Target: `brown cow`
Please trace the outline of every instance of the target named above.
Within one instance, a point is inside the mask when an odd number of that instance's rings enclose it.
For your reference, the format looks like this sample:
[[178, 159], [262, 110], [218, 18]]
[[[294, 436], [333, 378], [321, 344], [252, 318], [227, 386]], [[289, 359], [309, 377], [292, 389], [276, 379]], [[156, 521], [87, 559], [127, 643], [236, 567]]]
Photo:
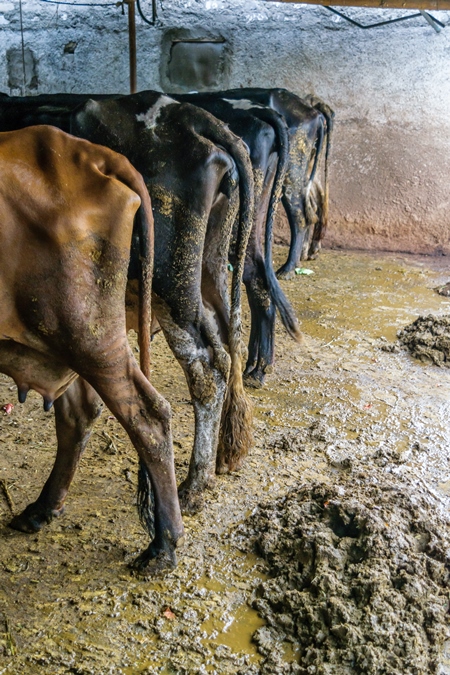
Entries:
[[[241, 362], [241, 282], [246, 247], [252, 224], [253, 200], [253, 184], [250, 161], [243, 142], [211, 115], [187, 103], [179, 103], [159, 92], [145, 91], [128, 96], [98, 96], [57, 94], [26, 97], [0, 97], [0, 130], [9, 131], [35, 124], [49, 124], [125, 155], [143, 176], [151, 197], [155, 223], [155, 261], [153, 279], [153, 308], [170, 347], [184, 370], [193, 404], [195, 423], [194, 444], [188, 474], [179, 487], [180, 501], [185, 511], [193, 513], [203, 506], [203, 491], [213, 482], [217, 455], [217, 471], [237, 470], [252, 444], [252, 423], [251, 404], [243, 388]], [[233, 221], [238, 210], [239, 216], [237, 229], [236, 258], [231, 284], [231, 302], [228, 293], [227, 257]], [[86, 428], [93, 422], [86, 417]]]
[[71, 136], [53, 127], [38, 126], [0, 134], [0, 371], [15, 379], [21, 403], [31, 388], [43, 395], [45, 410], [55, 403], [55, 417], [59, 448], [55, 466], [38, 499], [12, 520], [11, 526], [22, 531], [36, 531], [63, 510], [68, 485], [89, 435], [85, 420], [90, 426], [101, 409], [99, 395], [126, 430], [140, 457], [140, 515], [155, 538], [134, 564], [149, 574], [176, 565], [175, 548], [182, 538], [183, 529], [175, 478], [169, 404], [156, 392], [134, 359], [127, 340], [125, 297], [131, 250], [141, 259], [139, 275], [141, 301], [139, 327], [143, 370], [148, 376], [151, 276], [153, 257], [153, 220], [148, 192], [141, 176], [124, 157], [108, 149]]

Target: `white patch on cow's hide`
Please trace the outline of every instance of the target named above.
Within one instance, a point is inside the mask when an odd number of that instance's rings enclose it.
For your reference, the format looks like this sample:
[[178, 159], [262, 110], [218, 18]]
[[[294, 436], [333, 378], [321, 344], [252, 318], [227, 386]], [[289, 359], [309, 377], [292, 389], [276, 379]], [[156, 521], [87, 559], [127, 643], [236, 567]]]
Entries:
[[231, 105], [235, 109], [248, 110], [252, 108], [265, 108], [265, 106], [258, 104], [246, 99], [242, 99], [238, 100], [228, 99], [224, 98], [223, 100]]
[[156, 127], [158, 119], [163, 108], [169, 105], [179, 103], [166, 95], [162, 95], [157, 101], [147, 112], [136, 115], [137, 121], [143, 121], [147, 129], [153, 129]]

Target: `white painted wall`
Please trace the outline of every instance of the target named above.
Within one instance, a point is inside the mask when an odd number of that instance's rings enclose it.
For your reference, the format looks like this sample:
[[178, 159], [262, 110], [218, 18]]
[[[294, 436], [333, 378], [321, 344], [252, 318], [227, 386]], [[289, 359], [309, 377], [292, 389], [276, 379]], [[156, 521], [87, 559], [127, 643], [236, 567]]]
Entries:
[[[137, 17], [138, 63], [138, 88], [161, 89], [160, 58], [164, 35], [168, 29], [181, 28], [221, 34], [230, 45], [229, 86], [282, 86], [298, 93], [311, 92], [326, 100], [337, 111], [331, 178], [331, 220], [326, 243], [335, 245], [442, 253], [450, 254], [450, 12], [432, 12], [447, 26], [438, 35], [422, 17], [406, 22], [368, 30], [358, 29], [321, 7], [265, 2], [258, 0], [158, 0], [158, 26], [150, 27]], [[24, 93], [73, 92], [128, 92], [128, 50], [127, 17], [119, 7], [77, 7], [45, 3], [40, 0], [23, 0], [23, 45], [36, 55], [37, 88]], [[0, 1], [0, 90], [13, 94], [22, 94], [22, 87], [9, 89], [6, 53], [10, 48], [22, 49], [19, 2]], [[407, 14], [412, 10], [376, 10], [349, 8], [341, 10], [365, 24]], [[149, 17], [152, 9], [149, 0], [142, 0], [142, 7]], [[76, 42], [75, 53], [64, 53], [64, 47]]]

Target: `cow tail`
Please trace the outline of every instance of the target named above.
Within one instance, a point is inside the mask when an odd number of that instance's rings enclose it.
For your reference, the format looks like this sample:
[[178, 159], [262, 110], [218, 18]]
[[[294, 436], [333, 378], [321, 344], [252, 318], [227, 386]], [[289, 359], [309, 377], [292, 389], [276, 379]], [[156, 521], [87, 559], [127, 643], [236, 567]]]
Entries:
[[[127, 162], [127, 171], [124, 166], [117, 173], [119, 178], [140, 197], [141, 203], [136, 213], [134, 223], [134, 233], [138, 235], [139, 267], [139, 299], [138, 338], [140, 358], [140, 367], [145, 377], [149, 380], [150, 374], [151, 311], [151, 298], [154, 256], [154, 224], [150, 198], [146, 185], [141, 175]], [[138, 472], [137, 503], [138, 514], [141, 524], [153, 540], [155, 531], [154, 524], [155, 502], [150, 476], [146, 466], [140, 459]]]
[[322, 153], [325, 134], [325, 119], [321, 113], [319, 119], [318, 131], [315, 144], [315, 153], [313, 165], [306, 188], [305, 197], [305, 217], [307, 226], [313, 227], [317, 220], [317, 215], [312, 202], [311, 193], [311, 189], [316, 176], [318, 166]]
[[280, 315], [282, 322], [290, 336], [299, 342], [303, 339], [300, 331], [297, 318], [293, 309], [282, 289], [276, 276], [273, 266], [273, 231], [274, 221], [277, 205], [281, 197], [284, 180], [289, 161], [289, 141], [287, 125], [282, 117], [274, 111], [267, 109], [261, 111], [252, 110], [257, 116], [271, 125], [276, 132], [279, 157], [267, 214], [265, 234], [265, 274], [270, 296]]
[[329, 203], [329, 161], [331, 150], [331, 143], [332, 139], [334, 111], [328, 106], [319, 102], [315, 106], [324, 116], [326, 120], [326, 143], [325, 156], [324, 179], [324, 191], [322, 213], [322, 225], [319, 238], [321, 240], [324, 236], [328, 225]]
[[150, 376], [150, 353], [151, 331], [151, 294], [152, 286], [154, 246], [153, 237], [153, 217], [147, 189], [144, 184], [144, 189], [146, 197], [145, 201], [141, 199], [141, 204], [136, 215], [139, 238], [139, 305], [138, 332], [140, 356], [140, 365], [143, 373], [149, 380]]
[[138, 239], [137, 251], [139, 260], [138, 271], [139, 295], [138, 338], [141, 370], [148, 380], [150, 377], [150, 354], [151, 332], [151, 299], [154, 256], [154, 221], [149, 193], [141, 174], [134, 169], [129, 161], [119, 155], [121, 162], [116, 161], [113, 165], [115, 176], [140, 197], [141, 203], [135, 215], [132, 239]]
[[[153, 216], [148, 191], [143, 180], [139, 195], [141, 199], [141, 204], [136, 214], [135, 221], [139, 238], [139, 301], [138, 336], [140, 360], [140, 366], [145, 377], [150, 378], [151, 309], [151, 293], [154, 257]], [[140, 459], [138, 473], [137, 502], [138, 516], [143, 527], [147, 532], [152, 540], [155, 535], [154, 519], [155, 507], [154, 496], [150, 476], [146, 465]]]
[[236, 470], [241, 466], [253, 443], [253, 417], [252, 404], [244, 389], [242, 359], [243, 352], [241, 307], [242, 297], [242, 281], [246, 251], [254, 217], [254, 190], [252, 166], [243, 142], [222, 125], [218, 126], [214, 119], [214, 128], [204, 133], [211, 141], [220, 146], [231, 156], [237, 168], [239, 176], [239, 212], [236, 242], [236, 258], [232, 273], [230, 318], [228, 336], [229, 350], [231, 365], [227, 389], [222, 411], [216, 468], [218, 473]]
[[141, 460], [139, 461], [137, 495], [137, 507], [139, 519], [142, 526], [149, 535], [151, 540], [153, 540], [155, 536], [155, 520], [154, 516], [155, 510], [155, 505], [154, 494], [149, 473], [145, 464]]
[[242, 359], [243, 352], [241, 307], [242, 299], [242, 282], [246, 252], [254, 216], [254, 196], [253, 173], [249, 157], [242, 142], [238, 141], [228, 148], [239, 172], [239, 195], [240, 199], [238, 228], [236, 240], [236, 260], [232, 276], [229, 336], [229, 346], [231, 365], [229, 380], [222, 413], [217, 460], [217, 471], [227, 470], [232, 471], [240, 468], [253, 443], [253, 417], [252, 404], [244, 389]]

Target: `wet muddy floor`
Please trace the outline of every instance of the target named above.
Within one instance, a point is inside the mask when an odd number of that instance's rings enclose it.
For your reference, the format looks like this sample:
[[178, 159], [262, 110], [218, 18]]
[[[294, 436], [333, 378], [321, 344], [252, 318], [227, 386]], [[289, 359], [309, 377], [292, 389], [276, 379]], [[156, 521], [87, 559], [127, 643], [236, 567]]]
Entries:
[[[292, 552], [285, 554], [276, 524], [281, 517], [285, 534], [293, 513], [317, 541], [326, 519], [311, 525], [311, 502], [361, 520], [364, 513], [372, 536], [378, 526], [373, 507], [381, 508], [393, 534], [379, 556], [397, 556], [396, 531], [403, 533], [400, 547], [418, 575], [422, 569], [419, 557], [433, 540], [444, 551], [448, 534], [446, 515], [450, 494], [450, 372], [417, 360], [396, 343], [396, 333], [421, 315], [450, 315], [450, 299], [433, 291], [450, 280], [445, 259], [328, 251], [304, 265], [315, 272], [282, 283], [300, 318], [305, 337], [304, 344], [293, 343], [280, 328], [277, 332], [276, 366], [263, 389], [250, 391], [255, 407], [255, 446], [241, 473], [218, 477], [215, 487], [207, 493], [205, 510], [198, 516], [185, 518], [187, 537], [177, 569], [163, 580], [143, 581], [131, 576], [126, 564], [147, 544], [135, 511], [136, 456], [119, 424], [105, 411], [96, 428], [68, 497], [66, 514], [37, 535], [26, 535], [7, 528], [8, 519], [36, 497], [50, 469], [54, 454], [53, 415], [42, 411], [42, 401], [32, 393], [23, 407], [16, 403], [16, 392], [8, 378], [0, 376], [0, 408], [10, 402], [15, 407], [0, 420], [0, 674], [195, 674], [320, 673], [338, 675], [376, 673], [450, 673], [443, 637], [446, 594], [443, 576], [429, 562], [426, 579], [415, 592], [433, 630], [415, 635], [414, 614], [390, 616], [392, 630], [377, 647], [400, 657], [399, 636], [408, 620], [411, 644], [403, 672], [397, 665], [369, 669], [362, 660], [340, 659], [336, 645], [323, 638], [324, 657], [316, 640], [308, 653], [301, 641], [311, 620], [298, 621], [298, 606], [280, 611], [269, 590], [275, 579], [291, 574]], [[172, 403], [177, 472], [180, 482], [186, 473], [193, 432], [193, 414], [181, 369], [174, 362], [160, 335], [153, 342], [153, 383]], [[346, 594], [347, 576], [333, 588], [349, 626], [353, 621]], [[418, 548], [409, 554], [407, 532], [418, 522]], [[323, 535], [336, 548], [333, 536], [343, 537], [337, 529]], [[345, 629], [336, 627], [334, 638], [342, 640]], [[263, 541], [257, 527], [263, 527], [268, 534]], [[368, 563], [365, 576], [378, 569]], [[385, 618], [380, 600], [378, 618]], [[277, 249], [281, 262], [286, 249]]]

